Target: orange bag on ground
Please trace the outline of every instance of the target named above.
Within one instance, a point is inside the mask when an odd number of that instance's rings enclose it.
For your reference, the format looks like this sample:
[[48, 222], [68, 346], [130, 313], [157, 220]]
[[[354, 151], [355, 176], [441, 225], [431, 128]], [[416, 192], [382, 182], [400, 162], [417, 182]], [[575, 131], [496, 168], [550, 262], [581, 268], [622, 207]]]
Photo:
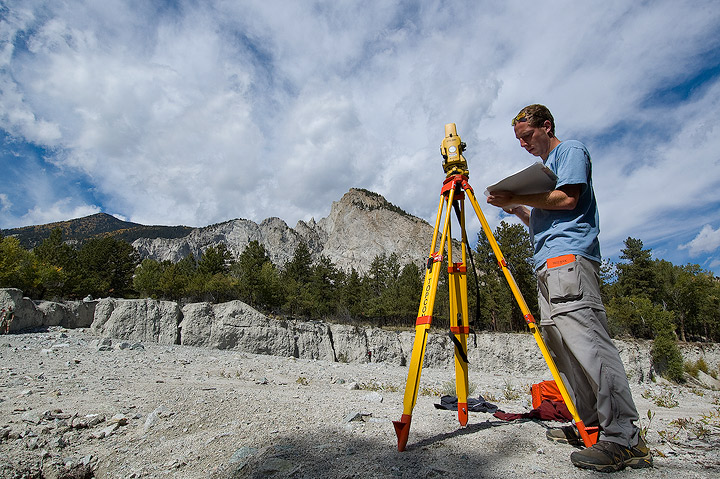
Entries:
[[564, 402], [564, 401], [554, 380], [550, 380], [531, 385], [532, 408], [535, 409], [539, 407], [543, 400], [547, 399], [554, 401]]

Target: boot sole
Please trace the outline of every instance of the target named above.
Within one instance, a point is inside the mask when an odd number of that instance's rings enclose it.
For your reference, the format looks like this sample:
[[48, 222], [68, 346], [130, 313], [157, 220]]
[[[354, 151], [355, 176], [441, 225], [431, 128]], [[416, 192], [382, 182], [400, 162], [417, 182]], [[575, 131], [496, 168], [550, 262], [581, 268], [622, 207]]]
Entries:
[[652, 457], [648, 455], [649, 456], [643, 457], [633, 458], [625, 462], [626, 465], [634, 469], [649, 468], [653, 467]]
[[618, 464], [607, 464], [603, 465], [580, 461], [571, 461], [575, 466], [586, 469], [594, 470], [598, 472], [615, 472], [624, 469], [626, 466], [634, 469], [647, 468], [653, 467], [652, 457], [648, 456], [649, 457], [643, 457], [631, 458]]

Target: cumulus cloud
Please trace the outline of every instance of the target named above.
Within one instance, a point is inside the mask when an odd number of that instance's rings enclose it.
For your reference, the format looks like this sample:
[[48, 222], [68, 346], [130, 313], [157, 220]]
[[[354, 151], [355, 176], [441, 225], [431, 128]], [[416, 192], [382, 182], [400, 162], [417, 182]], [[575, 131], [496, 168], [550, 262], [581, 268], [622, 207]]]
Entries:
[[[74, 211], [113, 211], [139, 223], [204, 225], [240, 216], [256, 221], [275, 215], [289, 222], [327, 215], [330, 205], [353, 186], [374, 190], [407, 211], [433, 222], [443, 175], [438, 151], [445, 123], [454, 122], [468, 147], [471, 181], [477, 191], [536, 160], [518, 147], [508, 122], [526, 103], [545, 102], [556, 116], [559, 137], [581, 139], [590, 146], [601, 213], [601, 237], [606, 252], [617, 251], [626, 236], [640, 237], [647, 243], [687, 243], [703, 224], [720, 225], [720, 213], [705, 207], [720, 201], [720, 147], [713, 112], [717, 112], [720, 84], [711, 67], [719, 65], [720, 15], [712, 2], [663, 1], [641, 4], [613, 1], [591, 6], [567, 0], [550, 8], [518, 2], [425, 2], [241, 2], [132, 2], [128, 0], [48, 2], [39, 0], [5, 1], [0, 30], [0, 129], [9, 136], [42, 149], [41, 160], [12, 159], [38, 171], [45, 192], [14, 175], [15, 189], [0, 189], [4, 197], [3, 228], [46, 217], [58, 220]], [[504, 217], [495, 208], [484, 208], [493, 226]], [[67, 190], [77, 193], [69, 204]]]
[[711, 253], [716, 251], [720, 246], [720, 228], [714, 229], [709, 225], [705, 225], [695, 238], [687, 244], [680, 245], [678, 249], [688, 249], [690, 256], [697, 256], [703, 253]]
[[45, 224], [57, 221], [60, 217], [65, 220], [70, 219], [79, 218], [101, 212], [101, 209], [97, 206], [90, 206], [76, 203], [78, 202], [72, 198], [64, 198], [49, 205], [44, 205], [41, 207], [34, 207], [21, 218], [22, 223], [30, 225]]
[[12, 205], [7, 195], [3, 193], [4, 194], [0, 194], [0, 210], [4, 213], [8, 211]]

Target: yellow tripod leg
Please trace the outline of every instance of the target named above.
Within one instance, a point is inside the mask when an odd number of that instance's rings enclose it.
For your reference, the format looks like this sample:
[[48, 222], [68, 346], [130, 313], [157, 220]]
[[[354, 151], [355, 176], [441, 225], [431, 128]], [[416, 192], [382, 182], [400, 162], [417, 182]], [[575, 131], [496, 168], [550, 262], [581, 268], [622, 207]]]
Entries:
[[[468, 411], [467, 398], [469, 393], [468, 378], [467, 337], [469, 330], [467, 291], [467, 275], [465, 242], [463, 241], [461, 245], [462, 262], [453, 262], [451, 242], [448, 242], [448, 262], [449, 296], [450, 330], [452, 340], [454, 344], [454, 356], [456, 379], [456, 388], [458, 419], [461, 426], [466, 426], [468, 421]], [[464, 234], [464, 216], [462, 203], [460, 200], [460, 227]]]
[[456, 380], [456, 394], [458, 401], [458, 420], [462, 426], [466, 426], [468, 421], [468, 411], [467, 398], [469, 393], [468, 380], [467, 337], [469, 333], [469, 328], [466, 311], [467, 303], [465, 291], [466, 279], [466, 267], [461, 263], [455, 263], [448, 267], [450, 286], [450, 329], [453, 338]]
[[474, 209], [499, 264], [527, 323], [537, 343], [568, 409], [576, 425], [586, 447], [590, 447], [597, 442], [598, 428], [586, 427], [581, 419], [558, 370], [543, 339], [532, 315], [512, 275], [488, 224], [486, 219], [479, 206], [470, 185], [465, 180], [463, 187]]
[[[404, 451], [407, 443], [413, 408], [416, 404], [422, 367], [427, 341], [428, 332], [431, 325], [433, 311], [445, 241], [448, 236], [450, 215], [446, 214], [438, 252], [435, 252], [440, 222], [446, 197], [442, 197], [439, 206], [432, 243], [431, 253], [428, 261], [416, 323], [413, 347], [403, 402], [403, 413], [400, 420], [393, 423], [398, 440], [398, 451]], [[452, 198], [452, 192], [447, 205], [451, 204]]]

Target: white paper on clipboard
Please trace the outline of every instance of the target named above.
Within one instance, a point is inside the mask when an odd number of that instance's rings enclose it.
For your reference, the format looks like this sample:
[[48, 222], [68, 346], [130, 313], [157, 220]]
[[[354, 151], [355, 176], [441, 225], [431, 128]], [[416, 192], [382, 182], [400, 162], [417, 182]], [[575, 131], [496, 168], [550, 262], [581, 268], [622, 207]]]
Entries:
[[490, 192], [497, 191], [509, 191], [515, 194], [531, 194], [542, 193], [554, 190], [557, 181], [557, 177], [550, 169], [540, 162], [536, 162], [528, 167], [494, 184], [487, 187], [484, 193], [488, 197]]

